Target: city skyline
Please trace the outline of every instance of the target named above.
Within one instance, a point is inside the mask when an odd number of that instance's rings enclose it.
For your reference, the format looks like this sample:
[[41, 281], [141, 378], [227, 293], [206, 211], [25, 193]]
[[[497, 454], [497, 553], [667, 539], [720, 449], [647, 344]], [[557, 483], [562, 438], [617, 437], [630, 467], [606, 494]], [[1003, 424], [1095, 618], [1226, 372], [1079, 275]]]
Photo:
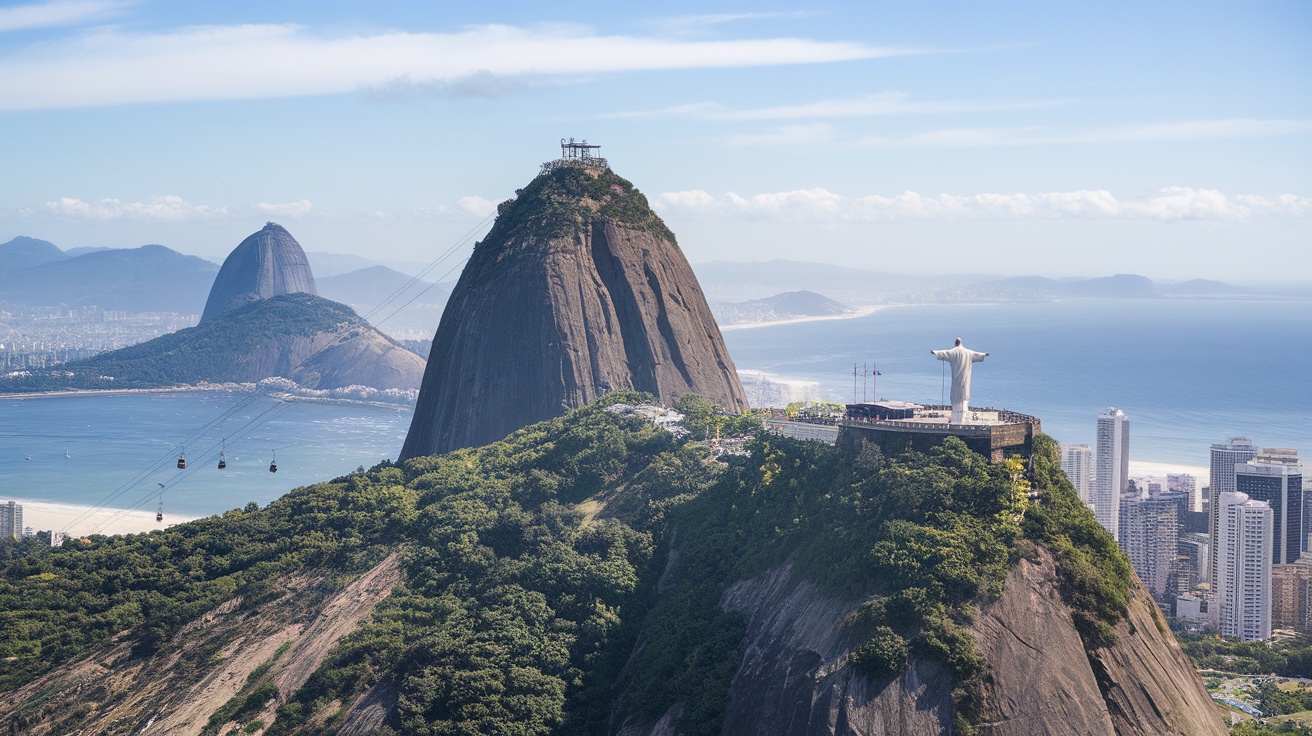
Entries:
[[1312, 104], [1300, 93], [1312, 62], [1303, 40], [1312, 12], [1295, 2], [1243, 8], [1173, 4], [1036, 10], [1025, 4], [924, 9], [842, 3], [823, 8], [671, 5], [661, 17], [586, 3], [564, 20], [523, 3], [480, 9], [277, 3], [200, 7], [108, 0], [29, 3], [0, 9], [0, 154], [22, 175], [0, 184], [0, 242], [25, 234], [68, 247], [161, 245], [215, 259], [269, 218], [289, 226], [309, 250], [424, 262], [475, 227], [552, 157], [561, 136], [586, 137], [649, 197], [693, 262], [795, 258], [899, 272], [1036, 273], [1059, 276], [1138, 272], [1158, 279], [1311, 280], [1312, 264], [1300, 246], [1311, 232], [1312, 184], [1303, 162], [1312, 150]]

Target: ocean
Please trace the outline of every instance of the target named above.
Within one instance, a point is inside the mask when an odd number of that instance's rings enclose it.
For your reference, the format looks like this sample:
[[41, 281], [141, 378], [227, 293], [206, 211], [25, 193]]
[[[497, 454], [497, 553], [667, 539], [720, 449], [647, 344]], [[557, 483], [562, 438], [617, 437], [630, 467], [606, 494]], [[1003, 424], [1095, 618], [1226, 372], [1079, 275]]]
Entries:
[[738, 369], [759, 370], [781, 379], [817, 382], [823, 399], [842, 402], [853, 400], [853, 363], [877, 365], [879, 373], [877, 388], [880, 398], [939, 403], [943, 394], [942, 364], [928, 351], [951, 347], [956, 336], [969, 348], [991, 354], [973, 369], [972, 405], [1005, 408], [1040, 417], [1044, 431], [1062, 442], [1093, 444], [1097, 412], [1113, 405], [1129, 415], [1131, 460], [1199, 466], [1209, 463], [1209, 445], [1235, 435], [1247, 436], [1260, 446], [1293, 447], [1312, 460], [1312, 303], [1306, 301], [1173, 299], [1069, 299], [1050, 302], [985, 305], [936, 305], [891, 307], [863, 317], [726, 331], [726, 343]]
[[[0, 498], [156, 510], [160, 482], [166, 485], [163, 496], [165, 515], [200, 516], [240, 507], [252, 501], [264, 505], [292, 488], [329, 479], [397, 456], [413, 413], [410, 408], [341, 403], [289, 401], [278, 408], [278, 402], [265, 396], [238, 407], [249, 392], [187, 391], [174, 393], [58, 396], [0, 400]], [[235, 406], [239, 411], [183, 447], [182, 442]], [[220, 448], [226, 453], [227, 469], [216, 469]], [[176, 469], [177, 455], [186, 452], [187, 470]], [[269, 472], [269, 464], [276, 458], [278, 473]], [[263, 416], [266, 421], [252, 425], [251, 420]]]
[[[941, 367], [928, 350], [950, 347], [958, 335], [972, 349], [991, 353], [973, 369], [972, 404], [1007, 408], [1040, 417], [1045, 431], [1063, 442], [1093, 443], [1096, 414], [1113, 405], [1130, 415], [1132, 462], [1207, 466], [1209, 444], [1242, 434], [1263, 446], [1293, 447], [1312, 459], [1312, 305], [1307, 302], [1149, 299], [1141, 300], [1091, 299], [1019, 304], [890, 307], [863, 317], [726, 331], [725, 340], [738, 368], [762, 371], [781, 379], [816, 383], [823, 398], [846, 403], [853, 397], [852, 363], [877, 364], [881, 398], [938, 403], [943, 387]], [[0, 399], [0, 498], [154, 510], [159, 483], [164, 483], [164, 513], [194, 516], [221, 512], [253, 501], [263, 505], [294, 487], [332, 478], [397, 455], [412, 415], [407, 407], [289, 401], [278, 414], [245, 437], [232, 437], [248, 420], [276, 404], [261, 398], [186, 447], [189, 469], [180, 472], [173, 461], [187, 437], [235, 405], [246, 394], [220, 391], [190, 392]], [[217, 447], [228, 436], [226, 470], [215, 468]], [[279, 473], [267, 472], [275, 451]]]

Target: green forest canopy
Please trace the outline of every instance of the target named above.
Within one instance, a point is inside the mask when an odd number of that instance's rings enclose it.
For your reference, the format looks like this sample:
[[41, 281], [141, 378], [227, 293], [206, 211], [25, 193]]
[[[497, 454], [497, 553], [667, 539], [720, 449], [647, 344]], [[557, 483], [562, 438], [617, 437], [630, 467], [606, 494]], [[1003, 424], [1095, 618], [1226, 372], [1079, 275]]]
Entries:
[[[397, 730], [411, 734], [600, 734], [617, 702], [637, 722], [654, 723], [675, 703], [683, 704], [682, 731], [692, 734], [718, 733], [745, 621], [718, 606], [725, 586], [785, 562], [835, 596], [863, 603], [857, 623], [866, 639], [851, 663], [874, 681], [888, 681], [914, 656], [945, 663], [962, 684], [955, 694], [957, 726], [966, 733], [978, 714], [981, 665], [967, 626], [977, 599], [997, 592], [1009, 565], [1040, 541], [1054, 552], [1080, 630], [1090, 648], [1106, 643], [1125, 605], [1130, 566], [1061, 475], [1052, 440], [1039, 437], [1031, 476], [1042, 503], [1031, 505], [1016, 464], [994, 465], [953, 439], [932, 453], [885, 457], [872, 445], [845, 459], [835, 447], [762, 434], [750, 443], [751, 455], [720, 462], [639, 418], [606, 412], [606, 405], [650, 398], [620, 393], [487, 446], [391, 464], [292, 491], [263, 509], [249, 507], [148, 534], [93, 538], [87, 543], [6, 555], [0, 577], [0, 687], [9, 690], [106, 642], [116, 631], [138, 630], [136, 656], [165, 652], [181, 625], [238, 594], [250, 605], [279, 594], [277, 577], [302, 568], [327, 570], [339, 585], [401, 547], [405, 580], [362, 627], [344, 639], [299, 692], [280, 709], [267, 734], [332, 732], [337, 708], [384, 678], [395, 684]], [[224, 713], [245, 714], [266, 684], [254, 679]], [[666, 590], [655, 592], [672, 543], [679, 549]], [[640, 635], [645, 646], [629, 662]]]

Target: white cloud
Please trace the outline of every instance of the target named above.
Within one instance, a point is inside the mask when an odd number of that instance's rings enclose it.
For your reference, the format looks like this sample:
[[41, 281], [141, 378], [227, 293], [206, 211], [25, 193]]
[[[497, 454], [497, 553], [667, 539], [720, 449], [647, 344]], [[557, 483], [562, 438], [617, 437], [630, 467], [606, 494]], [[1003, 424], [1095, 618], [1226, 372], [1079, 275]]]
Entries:
[[0, 31], [9, 31], [67, 25], [103, 18], [114, 14], [133, 3], [115, 0], [55, 0], [49, 2], [0, 8]]
[[312, 209], [312, 203], [308, 200], [302, 199], [294, 202], [273, 204], [267, 203], [258, 203], [252, 207], [257, 211], [263, 213], [298, 218], [302, 217]]
[[756, 108], [733, 109], [715, 102], [692, 103], [653, 110], [612, 113], [603, 117], [616, 118], [657, 117], [691, 117], [701, 119], [726, 121], [820, 119], [866, 117], [911, 114], [1001, 111], [1054, 106], [1068, 103], [1058, 100], [997, 103], [953, 100], [915, 101], [904, 92], [885, 92], [832, 100], [821, 100], [802, 104]]
[[604, 36], [578, 27], [556, 26], [524, 28], [501, 25], [475, 26], [451, 33], [392, 32], [324, 38], [295, 25], [250, 25], [189, 27], [164, 33], [134, 33], [106, 28], [73, 39], [22, 48], [0, 59], [0, 109], [13, 110], [74, 107], [162, 101], [261, 98], [345, 93], [362, 90], [384, 90], [399, 85], [477, 86], [489, 79], [654, 70], [742, 67], [836, 62], [917, 53], [912, 51], [850, 43], [791, 38], [695, 41], [633, 36]]
[[1162, 189], [1156, 196], [1135, 200], [1119, 200], [1107, 190], [1087, 190], [1030, 194], [923, 195], [909, 191], [896, 196], [872, 195], [851, 198], [821, 188], [742, 196], [731, 192], [717, 197], [701, 190], [663, 193], [654, 198], [653, 205], [665, 214], [720, 218], [764, 218], [825, 223], [915, 220], [1114, 219], [1239, 221], [1259, 217], [1304, 217], [1312, 215], [1312, 198], [1286, 194], [1272, 198], [1255, 195], [1228, 196], [1216, 190], [1174, 187]]
[[224, 217], [229, 214], [229, 207], [214, 208], [204, 205], [193, 205], [176, 196], [167, 195], [154, 197], [148, 202], [127, 202], [117, 199], [103, 199], [91, 202], [65, 197], [45, 204], [45, 211], [60, 216], [78, 219], [95, 220], [148, 220], [177, 222]]
[[456, 209], [459, 213], [477, 217], [485, 217], [495, 212], [497, 208], [497, 202], [480, 196], [472, 195], [470, 196], [464, 196], [457, 200]]
[[924, 132], [904, 137], [868, 136], [856, 140], [853, 146], [873, 149], [1062, 145], [1088, 143], [1124, 143], [1176, 141], [1290, 135], [1312, 131], [1312, 119], [1256, 119], [1244, 118], [1153, 123], [1078, 131], [1060, 131], [1037, 127], [944, 129]]

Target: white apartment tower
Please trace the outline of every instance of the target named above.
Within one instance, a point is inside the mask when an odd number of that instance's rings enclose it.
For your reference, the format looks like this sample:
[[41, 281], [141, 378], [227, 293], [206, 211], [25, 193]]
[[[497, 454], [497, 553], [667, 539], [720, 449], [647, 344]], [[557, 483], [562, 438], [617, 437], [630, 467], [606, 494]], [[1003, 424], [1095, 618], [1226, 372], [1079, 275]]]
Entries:
[[1092, 463], [1092, 451], [1088, 444], [1061, 444], [1061, 467], [1064, 472], [1078, 493], [1080, 500], [1086, 504], [1092, 504], [1091, 489]]
[[1210, 497], [1215, 498], [1220, 492], [1235, 492], [1235, 467], [1253, 459], [1259, 450], [1248, 437], [1229, 437], [1228, 443], [1211, 444], [1210, 467]]
[[1220, 516], [1217, 583], [1215, 598], [1218, 610], [1217, 621], [1221, 635], [1237, 637], [1244, 641], [1264, 640], [1271, 636], [1271, 596], [1273, 513], [1269, 504], [1249, 499], [1244, 493], [1224, 492], [1215, 501]]
[[1218, 548], [1219, 520], [1216, 500], [1221, 492], [1235, 492], [1235, 465], [1242, 465], [1256, 456], [1258, 449], [1248, 437], [1232, 436], [1227, 443], [1211, 444], [1209, 492], [1209, 537], [1213, 551], [1208, 578], [1215, 591], [1217, 583], [1217, 566], [1220, 556], [1215, 552]]
[[1096, 462], [1093, 480], [1093, 504], [1097, 521], [1117, 539], [1119, 532], [1119, 511], [1121, 494], [1127, 489], [1129, 451], [1129, 418], [1120, 410], [1112, 407], [1099, 414], [1097, 421], [1096, 444]]
[[11, 537], [20, 540], [23, 536], [23, 506], [12, 501], [0, 505], [0, 537]]
[[1197, 480], [1194, 475], [1185, 473], [1167, 473], [1167, 488], [1169, 492], [1187, 493], [1189, 497], [1188, 511], [1201, 511], [1201, 500], [1197, 485]]
[[1126, 499], [1120, 510], [1119, 545], [1129, 558], [1140, 579], [1159, 600], [1173, 599], [1177, 591], [1170, 589], [1171, 576], [1179, 555], [1179, 514], [1186, 501], [1185, 494], [1169, 493], [1143, 497]]

